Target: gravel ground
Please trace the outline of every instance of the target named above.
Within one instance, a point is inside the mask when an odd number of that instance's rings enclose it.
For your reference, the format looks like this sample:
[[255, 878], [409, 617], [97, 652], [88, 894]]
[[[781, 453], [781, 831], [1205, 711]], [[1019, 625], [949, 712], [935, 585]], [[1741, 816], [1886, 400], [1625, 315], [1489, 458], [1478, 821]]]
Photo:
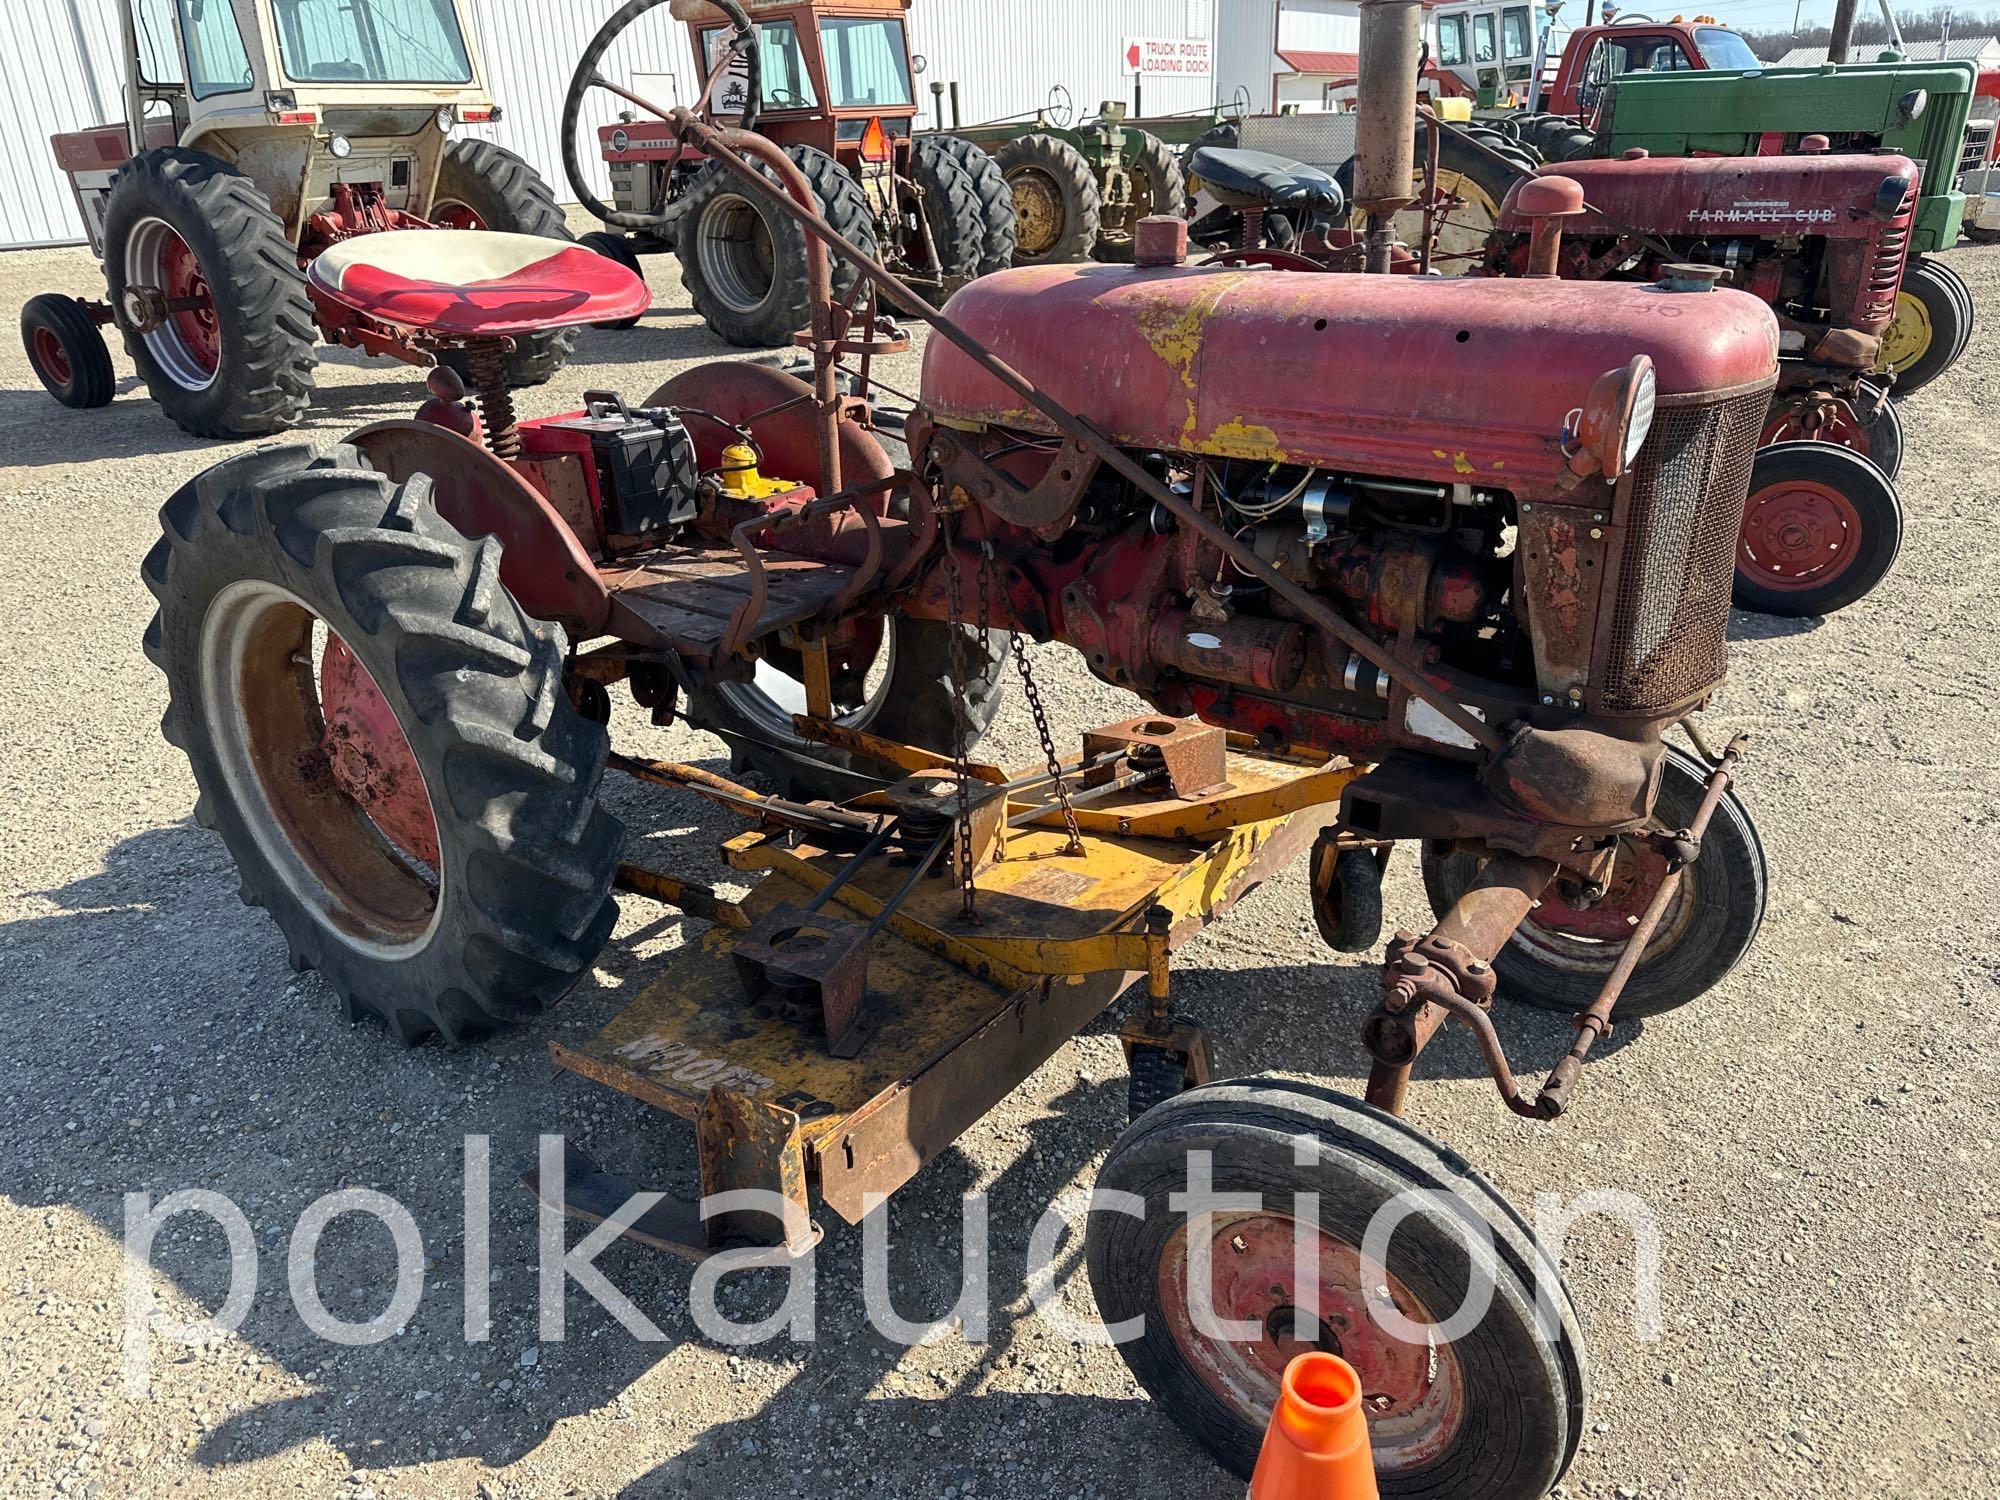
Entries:
[[[1, 1067], [12, 1120], [0, 1158], [0, 1494], [426, 1495], [1220, 1496], [1234, 1487], [1139, 1391], [1115, 1352], [1065, 1343], [1025, 1310], [1020, 1245], [1050, 1198], [1086, 1186], [1123, 1117], [1123, 1067], [1106, 1026], [1073, 1041], [895, 1201], [896, 1289], [904, 1316], [937, 1316], [953, 1302], [959, 1195], [989, 1191], [996, 1225], [991, 1341], [899, 1350], [861, 1324], [859, 1234], [832, 1223], [819, 1264], [818, 1341], [734, 1352], [693, 1328], [687, 1266], [621, 1242], [599, 1263], [664, 1335], [643, 1343], [573, 1292], [564, 1343], [536, 1340], [536, 1215], [511, 1180], [544, 1131], [569, 1133], [614, 1167], [665, 1184], [693, 1180], [685, 1135], [642, 1107], [550, 1068], [546, 1044], [587, 1038], [624, 1003], [683, 926], [633, 902], [602, 965], [549, 1020], [480, 1050], [401, 1049], [374, 1027], [349, 1027], [316, 976], [293, 976], [274, 926], [242, 905], [221, 843], [192, 825], [188, 767], [157, 735], [164, 688], [138, 647], [152, 604], [137, 575], [166, 495], [228, 450], [181, 436], [127, 379], [108, 410], [68, 413], [45, 398], [13, 344], [0, 349], [0, 790], [0, 982], [17, 1040]], [[1984, 480], [1996, 455], [1987, 422], [2000, 345], [1982, 335], [1954, 372], [1906, 405], [1908, 536], [1896, 575], [1868, 601], [1822, 623], [1738, 617], [1734, 673], [1710, 721], [1757, 736], [1744, 779], [1774, 870], [1769, 919], [1753, 957], [1694, 1009], [1621, 1032], [1590, 1066], [1580, 1109], [1558, 1126], [1521, 1123], [1500, 1110], [1464, 1037], [1448, 1035], [1424, 1058], [1413, 1120], [1466, 1153], [1524, 1208], [1542, 1191], [1634, 1190], [1659, 1214], [1664, 1266], [1659, 1338], [1634, 1334], [1630, 1236], [1599, 1221], [1578, 1226], [1566, 1264], [1595, 1359], [1595, 1405], [1569, 1495], [1991, 1496], [1999, 1401], [1995, 897], [2000, 894], [2000, 760], [1990, 742], [2000, 550]], [[1202, 939], [1183, 961], [1188, 1008], [1207, 1018], [1231, 1071], [1298, 1070], [1358, 1091], [1356, 1031], [1375, 987], [1370, 963], [1324, 952], [1295, 869]], [[121, 1385], [123, 1194], [220, 1191], [243, 1207], [263, 1260], [255, 1301], [240, 1331], [195, 1348], [154, 1340], [150, 1394], [133, 1400]], [[343, 1186], [378, 1188], [406, 1204], [422, 1236], [424, 1299], [395, 1337], [348, 1348], [309, 1335], [285, 1290], [284, 1247], [305, 1205]], [[636, 331], [586, 334], [574, 364], [524, 406], [555, 411], [589, 384], [643, 393], [678, 364], [715, 355], [664, 261], [652, 264], [657, 308]], [[381, 1313], [395, 1277], [387, 1231], [352, 1215], [326, 1232], [316, 1274], [327, 1307], [348, 1319]], [[468, 1344], [460, 1326], [466, 1251], [458, 1155], [468, 1134], [492, 1139], [492, 1336]], [[319, 442], [420, 399], [414, 372], [331, 351], [310, 435]], [[219, 1305], [228, 1281], [222, 1233], [192, 1216], [161, 1233], [154, 1287], [172, 1317]], [[637, 835], [700, 871], [732, 824], [698, 802], [619, 795]], [[0, 256], [0, 306], [50, 288], [95, 295], [96, 270], [80, 250]], [[1133, 710], [1054, 649], [1040, 663], [1064, 732]], [[1506, 1035], [1523, 1065], [1557, 1054], [1568, 1031], [1551, 1017], [1512, 1012]], [[620, 714], [625, 742], [714, 764], [715, 744]], [[1951, 256], [1986, 307], [2000, 306], [2000, 249]], [[1388, 886], [1391, 920], [1421, 926], [1424, 900], [1406, 855]], [[1033, 742], [1017, 702], [996, 731], [995, 759], [1032, 761]], [[1075, 1255], [1059, 1262], [1068, 1302], [1089, 1304]]]

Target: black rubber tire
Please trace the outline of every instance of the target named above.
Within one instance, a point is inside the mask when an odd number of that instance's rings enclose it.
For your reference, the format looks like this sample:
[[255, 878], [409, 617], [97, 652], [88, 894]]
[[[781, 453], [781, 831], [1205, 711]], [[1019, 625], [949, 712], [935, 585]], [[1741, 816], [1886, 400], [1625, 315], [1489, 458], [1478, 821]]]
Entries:
[[1133, 257], [1133, 239], [1139, 219], [1153, 215], [1182, 216], [1186, 193], [1186, 179], [1179, 157], [1157, 137], [1146, 131], [1126, 130], [1126, 166], [1133, 179], [1133, 201], [1120, 223], [1101, 222], [1095, 257], [1107, 263], [1128, 263]]
[[932, 138], [956, 160], [966, 174], [979, 205], [984, 232], [976, 274], [984, 276], [1012, 266], [1016, 243], [1016, 227], [1011, 190], [996, 158], [975, 143], [960, 137], [945, 135]]
[[1963, 321], [1956, 349], [1952, 359], [1954, 363], [1966, 350], [1976, 329], [1976, 308], [1970, 289], [1958, 272], [1943, 260], [1927, 260], [1926, 263], [1933, 272], [1941, 276], [1956, 298], [1963, 316]]
[[[286, 937], [294, 969], [317, 968], [353, 1017], [372, 1013], [407, 1043], [437, 1032], [453, 1044], [535, 1015], [574, 985], [608, 937], [617, 913], [609, 891], [623, 828], [596, 800], [609, 743], [603, 729], [576, 714], [562, 685], [565, 639], [559, 627], [529, 619], [499, 582], [499, 540], [468, 540], [436, 514], [424, 476], [397, 487], [347, 447], [320, 457], [299, 445], [263, 448], [211, 468], [177, 491], [161, 510], [163, 533], [141, 570], [160, 607], [145, 633], [145, 652], [167, 677], [169, 703], [161, 731], [188, 756], [199, 791], [196, 820], [219, 833], [238, 865], [244, 901], [265, 907]], [[370, 928], [352, 905], [330, 917], [325, 875], [308, 875], [271, 809], [261, 772], [243, 770], [215, 726], [237, 693], [210, 693], [204, 661], [214, 631], [226, 630], [233, 587], [260, 583], [288, 593], [340, 636], [381, 688], [421, 768], [439, 835], [441, 878], [430, 897], [436, 918], [402, 942], [363, 945]], [[414, 877], [339, 792], [326, 793], [328, 845], [344, 831], [336, 808], [345, 808], [368, 848], [370, 871]], [[295, 654], [281, 619], [268, 639], [253, 635], [241, 656]], [[307, 738], [319, 714], [309, 655], [300, 674]], [[280, 763], [291, 746], [279, 719], [260, 721]]]
[[[694, 308], [714, 333], [737, 348], [790, 347], [793, 334], [810, 323], [810, 305], [806, 276], [807, 233], [794, 219], [755, 199], [724, 170], [711, 165], [684, 194], [676, 250], [681, 264], [683, 285]], [[872, 218], [859, 184], [832, 157], [809, 146], [795, 145], [786, 152], [809, 180], [822, 215], [834, 229], [872, 256], [878, 253]], [[769, 285], [758, 300], [735, 305], [725, 298], [716, 277], [713, 245], [723, 230], [764, 235], [772, 270]], [[835, 298], [845, 297], [859, 274], [852, 264], [835, 255], [831, 268]], [[745, 214], [754, 214], [757, 227], [751, 227]], [[731, 217], [727, 225], [718, 221], [725, 212]]]
[[[234, 440], [268, 435], [288, 429], [303, 417], [311, 401], [318, 331], [295, 249], [266, 198], [247, 176], [214, 157], [182, 147], [151, 149], [127, 161], [115, 174], [105, 207], [104, 260], [109, 296], [137, 372], [162, 410], [184, 430], [201, 437]], [[124, 317], [124, 295], [128, 285], [125, 251], [133, 227], [150, 217], [160, 219], [181, 237], [199, 265], [215, 303], [220, 343], [219, 365], [208, 385], [195, 389], [175, 379]]]
[[[1158, 1266], [1172, 1236], [1189, 1220], [1169, 1207], [1169, 1194], [1187, 1191], [1190, 1152], [1209, 1152], [1216, 1193], [1257, 1192], [1275, 1211], [1290, 1212], [1296, 1192], [1318, 1191], [1321, 1227], [1358, 1246], [1374, 1213], [1401, 1192], [1442, 1194], [1450, 1209], [1410, 1215], [1391, 1239], [1389, 1271], [1441, 1317], [1462, 1304], [1476, 1265], [1493, 1283], [1492, 1307], [1474, 1330], [1450, 1346], [1462, 1372], [1466, 1412], [1455, 1437], [1438, 1457], [1420, 1467], [1389, 1469], [1377, 1445], [1377, 1481], [1384, 1500], [1540, 1500], [1566, 1471], [1585, 1425], [1589, 1380], [1580, 1325], [1559, 1271], [1513, 1208], [1465, 1161], [1403, 1122], [1328, 1089], [1287, 1080], [1255, 1077], [1193, 1089], [1148, 1111], [1121, 1136], [1098, 1175], [1095, 1189], [1129, 1192], [1145, 1203], [1145, 1215], [1093, 1212], [1086, 1229], [1088, 1268], [1100, 1318], [1110, 1325], [1141, 1315], [1144, 1331], [1118, 1346], [1142, 1386], [1178, 1424], [1241, 1481], [1253, 1471], [1266, 1425], [1219, 1397], [1183, 1356], [1161, 1299]], [[1319, 1143], [1318, 1160], [1297, 1164], [1301, 1139]]]
[[[109, 404], [115, 395], [116, 380], [109, 349], [94, 318], [80, 299], [62, 294], [44, 293], [31, 298], [22, 308], [19, 322], [30, 367], [52, 397], [65, 406], [80, 409], [100, 408]], [[45, 334], [56, 342], [69, 369], [64, 373], [45, 367], [37, 349], [38, 334]]]
[[1907, 397], [1944, 373], [1957, 359], [1969, 341], [1972, 329], [1969, 295], [1961, 279], [1928, 256], [1910, 260], [1905, 266], [1900, 289], [1920, 304], [1931, 325], [1931, 341], [1917, 356], [1895, 371], [1894, 392], [1899, 397]]
[[[846, 799], [906, 774], [892, 766], [813, 744], [752, 716], [722, 687], [711, 687], [690, 695], [687, 710], [688, 721], [728, 740], [736, 769], [757, 771], [788, 796]], [[949, 625], [891, 615], [884, 628], [895, 631], [889, 673], [872, 715], [854, 724], [873, 734], [947, 755], [952, 751], [955, 713], [951, 682]], [[965, 743], [972, 746], [991, 724], [1001, 704], [1006, 636], [968, 626], [963, 637], [967, 672]]]
[[936, 266], [930, 265], [925, 241], [915, 234], [902, 249], [902, 260], [922, 278], [937, 282], [944, 294], [980, 274], [979, 268], [986, 251], [987, 229], [986, 214], [971, 177], [955, 153], [936, 136], [919, 136], [912, 145], [910, 173], [922, 196], [924, 214], [938, 257]]
[[[1439, 169], [1471, 182], [1490, 200], [1489, 227], [1497, 226], [1500, 208], [1518, 178], [1515, 172], [1448, 128], [1440, 132]], [[1441, 226], [1438, 271], [1446, 277], [1470, 274], [1483, 267], [1484, 254], [1472, 259], [1470, 245], [1475, 238], [1483, 246], [1485, 238], [1476, 219], [1468, 215]], [[1350, 227], [1361, 229], [1364, 216], [1354, 204], [1354, 162], [1351, 158], [1336, 170], [1335, 177], [1346, 203]], [[1415, 202], [1396, 216], [1397, 237], [1414, 249], [1422, 231], [1422, 204]], [[1423, 131], [1418, 131], [1415, 144], [1417, 168], [1413, 182], [1421, 187], [1427, 148]], [[1452, 228], [1463, 242], [1453, 258], [1443, 242], [1443, 229]]]
[[1774, 484], [1812, 482], [1836, 489], [1857, 512], [1860, 532], [1852, 562], [1820, 586], [1798, 589], [1773, 589], [1738, 562], [1731, 599], [1738, 609], [1787, 618], [1821, 617], [1854, 603], [1877, 587], [1893, 566], [1900, 549], [1904, 522], [1899, 499], [1893, 484], [1871, 460], [1839, 445], [1814, 441], [1776, 443], [1757, 450], [1746, 505], [1746, 517], [1760, 492]]
[[[476, 214], [486, 229], [497, 232], [525, 234], [566, 242], [573, 241], [563, 212], [549, 186], [526, 160], [489, 141], [473, 137], [455, 137], [447, 141], [432, 206], [459, 202]], [[561, 369], [573, 351], [581, 331], [575, 327], [519, 338], [506, 363], [510, 387], [521, 388], [543, 385]], [[464, 351], [448, 350], [438, 360], [470, 382], [470, 369]]]
[[[1017, 225], [1016, 265], [1069, 263], [1089, 260], [1099, 238], [1102, 201], [1095, 177], [1082, 153], [1063, 139], [1045, 132], [1032, 132], [1005, 143], [995, 155], [1014, 196]], [[1058, 218], [1041, 241], [1024, 245], [1019, 238], [1024, 220], [1021, 210], [1023, 186], [1032, 179], [1047, 196], [1048, 203]]]
[[1342, 850], [1323, 836], [1313, 846], [1311, 869], [1314, 915], [1322, 937], [1334, 951], [1354, 953], [1370, 952], [1380, 941], [1384, 922], [1382, 888], [1383, 862], [1373, 850], [1350, 849]]
[[1212, 125], [1182, 150], [1180, 161], [1183, 173], [1184, 191], [1186, 182], [1193, 175], [1192, 162], [1196, 152], [1208, 147], [1220, 147], [1224, 149], [1237, 149], [1240, 145], [1240, 129], [1236, 124], [1225, 122]]
[[[578, 243], [623, 266], [644, 279], [643, 264], [627, 236], [617, 232], [600, 230], [587, 233], [579, 238]], [[628, 318], [612, 320], [594, 326], [610, 330], [619, 331], [630, 329], [639, 323], [644, 314], [636, 314]]]
[[[1156, 1047], [1140, 1047], [1133, 1052], [1129, 1066], [1127, 1110], [1129, 1123], [1138, 1119], [1152, 1108], [1187, 1091], [1190, 1086], [1187, 1059], [1180, 1053]], [[1188, 1018], [1176, 1017], [1174, 1022], [1185, 1024]]]
[[[1696, 908], [1676, 943], [1664, 950], [1649, 948], [1618, 1002], [1615, 1016], [1648, 1017], [1683, 1007], [1718, 984], [1752, 948], [1764, 918], [1769, 879], [1763, 849], [1748, 810], [1732, 787], [1719, 805], [1705, 836], [1701, 857], [1683, 878], [1692, 884]], [[1546, 1010], [1580, 1013], [1593, 1003], [1621, 948], [1601, 944], [1601, 954], [1570, 968], [1550, 961], [1516, 936], [1495, 956], [1494, 969], [1502, 997]], [[1683, 828], [1695, 815], [1709, 775], [1698, 759], [1670, 745], [1655, 817], [1660, 827]], [[1434, 914], [1442, 917], [1474, 879], [1482, 861], [1427, 842], [1422, 853], [1423, 882]]]
[[1894, 399], [1880, 401], [1874, 418], [1865, 428], [1868, 444], [1867, 459], [1893, 483], [1900, 471], [1904, 454], [1904, 431], [1899, 409]]

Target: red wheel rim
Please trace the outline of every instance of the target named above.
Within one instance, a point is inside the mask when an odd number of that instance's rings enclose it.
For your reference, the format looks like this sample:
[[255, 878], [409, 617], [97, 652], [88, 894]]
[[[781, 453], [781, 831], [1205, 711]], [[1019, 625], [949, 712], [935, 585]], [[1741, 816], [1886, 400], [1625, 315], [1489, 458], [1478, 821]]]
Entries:
[[1835, 487], [1811, 480], [1782, 480], [1752, 492], [1746, 505], [1737, 558], [1738, 572], [1754, 579], [1759, 586], [1775, 592], [1792, 592], [1818, 588], [1841, 576], [1855, 559], [1862, 521], [1852, 501]]
[[1571, 906], [1556, 888], [1549, 889], [1527, 921], [1541, 930], [1598, 943], [1624, 943], [1667, 874], [1667, 859], [1650, 846], [1628, 839], [1620, 841], [1604, 898], [1584, 909]]
[[466, 230], [482, 230], [487, 227], [482, 217], [466, 204], [456, 201], [434, 206], [431, 215], [431, 222], [438, 227]]
[[320, 742], [336, 786], [355, 803], [398, 849], [436, 869], [440, 864], [439, 834], [418, 762], [391, 708], [372, 676], [338, 637], [330, 635], [320, 664], [320, 696], [324, 726]]
[[1767, 424], [1759, 446], [1767, 446], [1786, 441], [1823, 441], [1845, 448], [1863, 457], [1871, 457], [1869, 433], [1846, 400], [1832, 402], [1815, 417], [1806, 409], [1795, 406], [1779, 410]]
[[162, 251], [164, 291], [172, 303], [191, 303], [168, 314], [187, 353], [204, 371], [212, 375], [219, 368], [221, 340], [216, 306], [197, 257], [178, 234], [169, 233]]
[[35, 327], [32, 337], [32, 354], [36, 366], [56, 384], [66, 388], [73, 382], [73, 369], [66, 350], [57, 335], [47, 327]]
[[[1163, 1250], [1157, 1275], [1162, 1312], [1184, 1361], [1213, 1393], [1243, 1420], [1261, 1431], [1277, 1398], [1283, 1370], [1295, 1355], [1316, 1348], [1341, 1355], [1359, 1374], [1377, 1468], [1386, 1472], [1412, 1471], [1434, 1461], [1452, 1445], [1465, 1420], [1465, 1386], [1457, 1356], [1448, 1344], [1401, 1342], [1383, 1329], [1370, 1306], [1385, 1293], [1401, 1316], [1420, 1326], [1437, 1323], [1418, 1298], [1384, 1267], [1365, 1261], [1357, 1246], [1279, 1213], [1218, 1213], [1180, 1225]], [[1190, 1310], [1190, 1235], [1199, 1228], [1209, 1236], [1210, 1305], [1216, 1319], [1255, 1323], [1263, 1335], [1240, 1343], [1203, 1336]], [[1294, 1240], [1301, 1231], [1317, 1240], [1319, 1276], [1317, 1333], [1303, 1341], [1296, 1336], [1296, 1312], [1300, 1304]]]

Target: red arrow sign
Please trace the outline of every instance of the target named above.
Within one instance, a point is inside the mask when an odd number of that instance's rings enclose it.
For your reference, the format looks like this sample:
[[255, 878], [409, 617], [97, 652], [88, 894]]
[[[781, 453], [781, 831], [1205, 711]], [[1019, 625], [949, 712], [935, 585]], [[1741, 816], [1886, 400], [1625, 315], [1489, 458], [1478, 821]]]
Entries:
[[1141, 48], [1135, 43], [1127, 47], [1126, 58], [1128, 65], [1132, 70], [1137, 71], [1141, 63], [1142, 55]]

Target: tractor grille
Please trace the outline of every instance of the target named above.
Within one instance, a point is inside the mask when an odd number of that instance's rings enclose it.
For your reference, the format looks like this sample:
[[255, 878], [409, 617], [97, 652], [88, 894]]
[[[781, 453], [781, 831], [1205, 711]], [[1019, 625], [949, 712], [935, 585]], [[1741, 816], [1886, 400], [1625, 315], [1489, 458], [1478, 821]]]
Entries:
[[1755, 448], [1766, 417], [1770, 389], [1764, 388], [1703, 405], [1670, 405], [1665, 398], [1634, 470], [1625, 544], [1619, 567], [1602, 701], [1605, 710], [1620, 713], [1653, 713], [1688, 702], [1720, 682], [1727, 665], [1726, 635], [1737, 543]]
[[1993, 144], [1996, 122], [1990, 119], [1975, 119], [1968, 121], [1961, 150], [1958, 170], [1960, 174], [1981, 169], [1986, 166]]

